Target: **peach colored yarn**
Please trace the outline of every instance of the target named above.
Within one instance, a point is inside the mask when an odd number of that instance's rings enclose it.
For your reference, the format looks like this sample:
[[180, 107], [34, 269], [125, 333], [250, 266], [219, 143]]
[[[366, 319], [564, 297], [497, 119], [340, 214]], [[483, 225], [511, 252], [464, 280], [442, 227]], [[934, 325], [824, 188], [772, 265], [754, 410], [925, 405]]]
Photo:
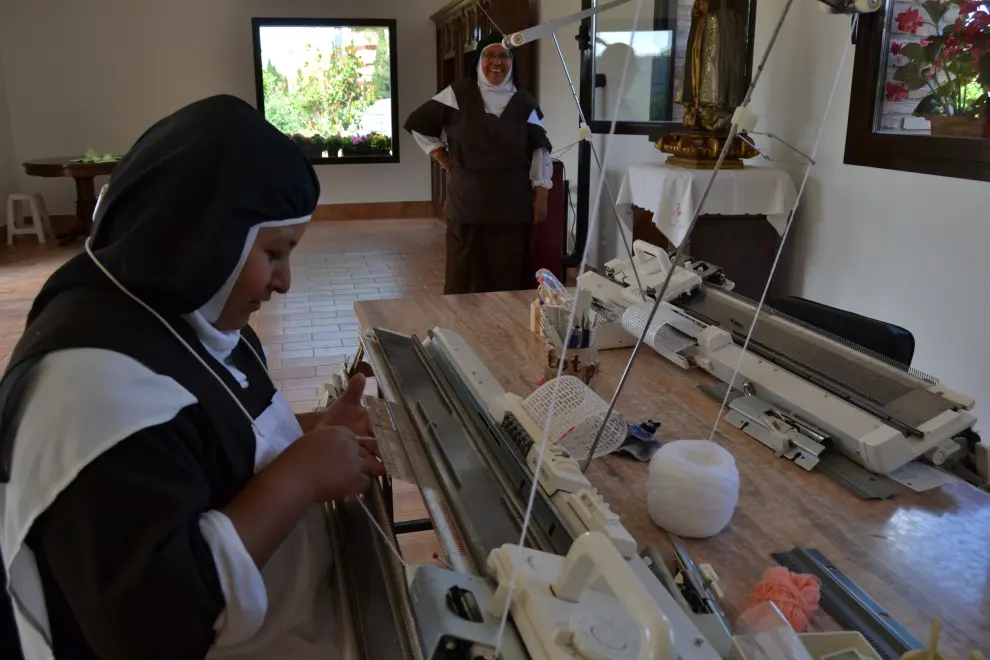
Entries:
[[767, 570], [752, 590], [748, 604], [748, 609], [765, 602], [772, 602], [796, 632], [803, 632], [807, 630], [810, 618], [817, 609], [820, 597], [820, 581], [813, 575], [794, 573], [783, 567], [775, 567]]

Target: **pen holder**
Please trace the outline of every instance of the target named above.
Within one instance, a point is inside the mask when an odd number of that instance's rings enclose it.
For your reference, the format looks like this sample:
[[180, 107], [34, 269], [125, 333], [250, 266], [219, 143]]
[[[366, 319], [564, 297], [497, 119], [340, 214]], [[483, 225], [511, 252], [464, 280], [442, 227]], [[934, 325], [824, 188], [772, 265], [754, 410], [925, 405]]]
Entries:
[[[593, 345], [586, 348], [572, 348], [567, 350], [564, 356], [565, 361], [561, 376], [574, 376], [590, 387], [591, 383], [598, 372], [600, 365], [597, 347]], [[546, 346], [545, 380], [549, 381], [557, 377], [561, 361], [560, 351], [549, 342]]]

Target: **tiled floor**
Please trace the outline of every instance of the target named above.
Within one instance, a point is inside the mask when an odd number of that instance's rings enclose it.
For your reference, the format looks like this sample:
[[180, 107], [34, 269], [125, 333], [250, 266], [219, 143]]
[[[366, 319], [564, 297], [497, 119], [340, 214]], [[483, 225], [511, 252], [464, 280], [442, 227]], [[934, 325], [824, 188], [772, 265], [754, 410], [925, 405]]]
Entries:
[[[300, 413], [314, 408], [317, 391], [333, 368], [357, 347], [357, 322], [353, 312], [353, 301], [442, 293], [444, 260], [443, 225], [434, 220], [402, 220], [325, 222], [312, 223], [293, 257], [293, 284], [290, 292], [267, 303], [252, 321], [268, 351], [272, 374], [292, 408]], [[33, 239], [23, 238], [12, 248], [0, 247], [0, 370], [4, 369], [21, 332], [31, 302], [48, 276], [80, 249], [37, 246]], [[421, 518], [426, 515], [415, 485], [395, 483], [395, 512], [397, 520]], [[409, 561], [428, 561], [440, 549], [432, 532], [404, 535], [399, 542]]]

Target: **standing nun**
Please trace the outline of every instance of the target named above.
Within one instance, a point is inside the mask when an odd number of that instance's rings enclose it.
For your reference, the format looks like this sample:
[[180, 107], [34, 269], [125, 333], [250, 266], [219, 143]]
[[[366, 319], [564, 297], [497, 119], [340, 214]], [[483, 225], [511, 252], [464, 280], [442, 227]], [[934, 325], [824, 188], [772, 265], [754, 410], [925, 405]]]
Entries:
[[146, 131], [116, 169], [85, 251], [54, 273], [36, 299], [0, 387], [0, 540], [17, 630], [24, 657], [117, 660], [232, 658], [338, 658], [328, 577], [332, 561], [322, 503], [362, 492], [381, 469], [360, 398], [364, 380], [358, 377], [325, 415], [294, 416], [268, 376], [263, 348], [247, 322], [263, 301], [290, 288], [289, 258], [316, 206], [320, 189], [314, 171], [302, 152], [249, 105], [228, 95], [197, 101]]
[[447, 222], [446, 247], [445, 294], [451, 294], [530, 289], [535, 287], [530, 257], [532, 226], [546, 219], [548, 194], [552, 184], [551, 146], [542, 123], [543, 115], [532, 95], [516, 86], [517, 72], [511, 52], [503, 47], [501, 37], [495, 34], [479, 43], [469, 79], [452, 84], [410, 115], [405, 125], [422, 149], [431, 155], [449, 174], [445, 213]]

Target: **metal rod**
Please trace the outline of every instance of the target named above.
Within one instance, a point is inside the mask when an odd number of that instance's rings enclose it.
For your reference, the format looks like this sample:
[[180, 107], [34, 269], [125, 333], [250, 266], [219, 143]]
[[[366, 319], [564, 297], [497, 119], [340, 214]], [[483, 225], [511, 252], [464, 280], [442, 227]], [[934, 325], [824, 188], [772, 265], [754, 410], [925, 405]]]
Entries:
[[499, 26], [484, 7], [484, 2], [480, 2], [476, 5], [491, 23], [498, 33], [504, 37], [506, 36]]
[[592, 17], [602, 12], [627, 3], [632, 0], [616, 0], [612, 2], [597, 6], [519, 31], [506, 36], [502, 44], [507, 48], [516, 48], [554, 33], [557, 29], [581, 20]]
[[[582, 467], [582, 472], [586, 473], [594, 457], [594, 453], [597, 448], [620, 395], [626, 383], [633, 364], [643, 343], [674, 273], [681, 262], [705, 203], [713, 186], [716, 177], [739, 130], [739, 125], [734, 123], [730, 129], [728, 137], [694, 212], [684, 237], [675, 254], [672, 264], [656, 297], [656, 301], [644, 325], [643, 330], [634, 347], [610, 402], [609, 406]], [[741, 107], [746, 107], [750, 102], [755, 88], [792, 4], [794, 0], [787, 0], [761, 61], [756, 70]]]
[[[616, 222], [618, 231], [630, 260], [630, 264], [633, 268], [634, 276], [642, 298], [645, 302], [645, 295], [638, 271], [634, 263], [632, 247], [626, 236], [618, 210], [616, 202], [604, 172], [602, 161], [593, 142], [589, 137], [588, 142], [592, 154], [601, 174], [601, 179], [607, 192]], [[554, 44], [580, 118], [581, 123], [584, 127], [588, 125], [579, 97], [568, 68], [557, 36], [553, 32], [552, 39]]]

